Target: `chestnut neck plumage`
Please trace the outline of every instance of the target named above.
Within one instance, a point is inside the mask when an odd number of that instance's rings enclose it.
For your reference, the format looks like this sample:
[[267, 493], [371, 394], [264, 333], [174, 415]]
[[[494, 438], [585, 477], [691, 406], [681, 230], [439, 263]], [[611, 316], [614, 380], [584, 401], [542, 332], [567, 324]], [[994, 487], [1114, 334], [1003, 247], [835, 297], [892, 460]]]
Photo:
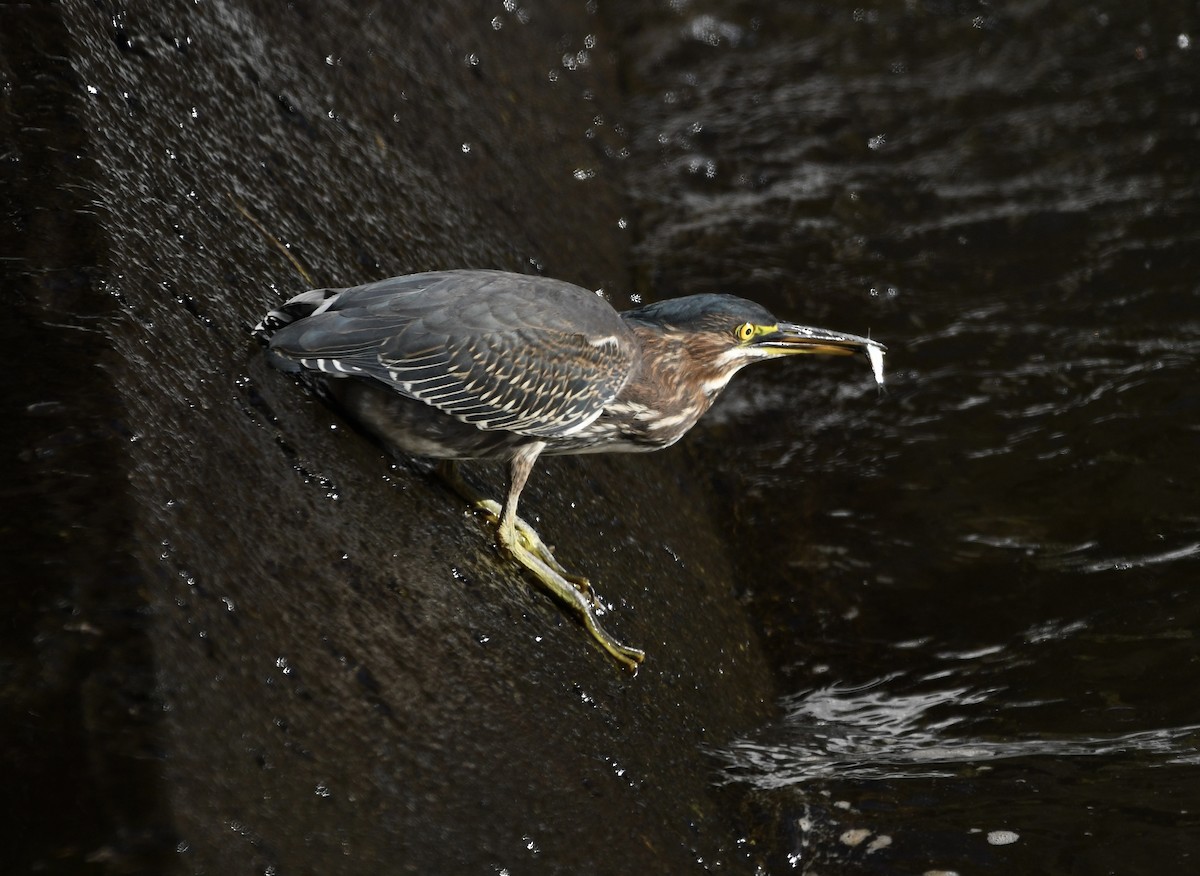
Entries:
[[[652, 351], [640, 357], [623, 389], [606, 407], [597, 420], [570, 436], [571, 449], [561, 448], [559, 452], [616, 451], [649, 451], [669, 446], [680, 439], [710, 407], [733, 374], [750, 360], [714, 353], [712, 347], [719, 342], [701, 335], [678, 334], [631, 321], [627, 324], [643, 349]], [[556, 453], [553, 443], [546, 453]]]

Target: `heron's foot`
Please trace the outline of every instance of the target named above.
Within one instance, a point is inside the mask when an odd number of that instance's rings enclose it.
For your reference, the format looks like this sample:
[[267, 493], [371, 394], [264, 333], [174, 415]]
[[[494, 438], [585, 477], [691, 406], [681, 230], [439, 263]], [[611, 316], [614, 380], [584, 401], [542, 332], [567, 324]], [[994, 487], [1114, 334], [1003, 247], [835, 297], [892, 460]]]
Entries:
[[551, 549], [528, 523], [519, 517], [515, 517], [508, 532], [500, 524], [504, 511], [498, 502], [481, 496], [464, 481], [453, 463], [446, 463], [438, 467], [439, 474], [453, 489], [477, 510], [487, 516], [497, 528], [500, 545], [511, 556], [534, 575], [554, 596], [577, 612], [588, 631], [605, 650], [627, 669], [634, 672], [645, 657], [645, 651], [625, 645], [604, 630], [598, 618], [604, 609], [587, 578], [570, 573], [556, 560]]
[[[635, 672], [645, 657], [645, 651], [623, 644], [602, 628], [598, 616], [602, 606], [589, 587], [584, 591], [575, 580], [570, 580], [560, 573], [561, 566], [545, 562], [541, 552], [531, 548], [526, 533], [517, 525], [515, 538], [510, 542], [501, 534], [501, 546], [519, 563], [532, 573], [551, 593], [578, 613], [585, 627], [593, 637], [605, 650], [628, 670]], [[533, 535], [536, 544], [548, 553], [548, 549], [534, 531], [525, 524], [525, 530]]]
[[[514, 522], [518, 536], [529, 550], [536, 554], [544, 563], [565, 579], [573, 583], [581, 592], [590, 596], [593, 592], [590, 583], [586, 577], [570, 573], [556, 559], [551, 548], [544, 543], [534, 528], [518, 516]], [[498, 526], [502, 515], [502, 507], [497, 501], [484, 497], [470, 487], [461, 476], [457, 466], [450, 463], [444, 463], [437, 468], [439, 474], [454, 490], [477, 510], [485, 515], [493, 525]]]
[[[572, 584], [581, 593], [591, 599], [596, 608], [600, 608], [588, 578], [568, 572], [556, 559], [550, 546], [546, 545], [534, 528], [520, 517], [515, 517], [514, 524], [517, 538], [524, 549], [530, 552], [561, 577]], [[475, 507], [488, 517], [489, 521], [498, 526], [501, 518], [502, 509], [498, 502], [490, 499], [480, 498], [475, 501]]]

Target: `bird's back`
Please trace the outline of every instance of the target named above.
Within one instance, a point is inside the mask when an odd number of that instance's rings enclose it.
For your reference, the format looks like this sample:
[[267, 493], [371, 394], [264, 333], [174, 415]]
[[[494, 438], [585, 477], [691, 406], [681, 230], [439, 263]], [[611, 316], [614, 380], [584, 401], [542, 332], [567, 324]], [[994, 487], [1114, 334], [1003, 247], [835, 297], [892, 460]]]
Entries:
[[616, 312], [597, 294], [562, 281], [495, 271], [449, 271], [409, 275], [344, 289], [311, 290], [269, 313], [255, 330], [281, 368], [319, 372], [330, 377], [371, 379], [482, 430], [503, 430], [538, 437], [557, 437], [591, 422], [626, 383], [639, 355], [636, 340]]

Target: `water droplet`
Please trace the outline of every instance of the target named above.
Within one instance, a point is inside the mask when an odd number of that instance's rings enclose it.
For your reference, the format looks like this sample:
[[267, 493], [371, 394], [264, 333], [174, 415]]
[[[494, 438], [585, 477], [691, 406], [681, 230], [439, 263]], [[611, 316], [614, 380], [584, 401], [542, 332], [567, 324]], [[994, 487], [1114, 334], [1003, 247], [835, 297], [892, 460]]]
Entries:
[[866, 853], [870, 854], [881, 850], [881, 848], [886, 848], [892, 844], [892, 838], [886, 834], [880, 834], [873, 840], [871, 840], [870, 845], [866, 847]]
[[987, 833], [987, 842], [992, 845], [1007, 845], [1015, 843], [1019, 840], [1019, 834], [1014, 831], [1006, 830], [994, 830]]
[[1178, 48], [1186, 50], [1186, 49], [1190, 48], [1190, 36], [1185, 33], [1180, 33], [1177, 37], [1176, 41]]
[[857, 828], [844, 831], [839, 838], [843, 844], [852, 848], [856, 847], [871, 835], [871, 831], [864, 828]]

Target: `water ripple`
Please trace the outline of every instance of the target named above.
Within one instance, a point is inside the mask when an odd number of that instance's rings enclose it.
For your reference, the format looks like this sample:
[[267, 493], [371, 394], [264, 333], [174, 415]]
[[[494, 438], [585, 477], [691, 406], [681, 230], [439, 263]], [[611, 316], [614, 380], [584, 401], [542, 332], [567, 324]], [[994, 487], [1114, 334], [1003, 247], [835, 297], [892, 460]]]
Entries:
[[[1200, 764], [1200, 724], [1109, 734], [1062, 736], [1047, 735], [1015, 739], [977, 738], [954, 731], [970, 721], [968, 708], [986, 706], [999, 689], [974, 690], [965, 686], [950, 686], [927, 691], [900, 693], [886, 689], [899, 679], [891, 677], [853, 688], [833, 684], [792, 698], [784, 725], [775, 728], [768, 738], [745, 738], [721, 752], [727, 781], [745, 782], [766, 790], [832, 777], [879, 780], [950, 777], [981, 769], [983, 762], [1044, 757], [1085, 757], [1136, 758], [1161, 765]], [[1032, 700], [1021, 705], [1029, 707], [1043, 704]]]

